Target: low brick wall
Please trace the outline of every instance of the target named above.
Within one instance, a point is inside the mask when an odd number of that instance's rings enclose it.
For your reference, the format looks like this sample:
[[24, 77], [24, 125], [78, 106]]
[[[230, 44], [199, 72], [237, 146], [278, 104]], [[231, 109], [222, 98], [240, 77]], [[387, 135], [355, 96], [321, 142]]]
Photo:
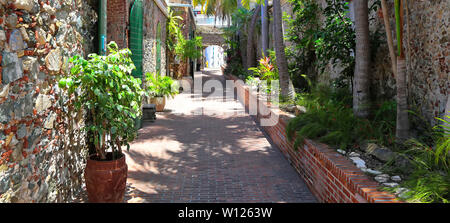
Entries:
[[[257, 99], [258, 107], [258, 114], [256, 118], [259, 122], [263, 118], [279, 119], [276, 125], [272, 126], [261, 126], [278, 147], [291, 164], [306, 182], [309, 188], [319, 201], [330, 203], [400, 203], [393, 194], [377, 190], [378, 184], [367, 176], [349, 160], [326, 145], [309, 140], [305, 140], [305, 145], [297, 150], [294, 149], [293, 140], [288, 139], [286, 135], [286, 127], [290, 118], [289, 115], [277, 109], [270, 108], [270, 104]], [[249, 109], [249, 98], [253, 99], [258, 96], [248, 91], [248, 86], [235, 82], [238, 94], [238, 99], [244, 104], [246, 109]], [[228, 79], [236, 81], [238, 78], [232, 75], [224, 75]]]

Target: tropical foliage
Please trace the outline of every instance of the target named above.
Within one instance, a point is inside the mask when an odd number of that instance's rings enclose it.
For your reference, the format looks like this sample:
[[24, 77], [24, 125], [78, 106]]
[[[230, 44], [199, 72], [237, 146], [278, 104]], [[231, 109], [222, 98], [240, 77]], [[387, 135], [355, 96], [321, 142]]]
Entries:
[[180, 56], [183, 59], [188, 59], [188, 58], [192, 59], [196, 59], [200, 57], [201, 57], [202, 53], [201, 51], [202, 47], [202, 37], [198, 36], [197, 36], [192, 39], [187, 40], [180, 34], [179, 36], [177, 45], [175, 46], [175, 50], [176, 54]]
[[363, 142], [368, 140], [376, 142], [382, 145], [392, 145], [395, 128], [395, 102], [386, 102], [382, 104], [375, 110], [376, 116], [370, 120], [355, 117], [351, 109], [352, 101], [351, 95], [346, 88], [332, 88], [328, 86], [319, 84], [311, 87], [311, 92], [299, 94], [297, 98], [297, 104], [305, 107], [306, 112], [298, 116], [290, 121], [287, 128], [287, 133], [288, 137], [295, 137], [295, 141], [296, 147], [302, 145], [305, 138], [316, 139], [321, 142], [331, 145], [344, 150], [348, 150], [359, 147]]
[[267, 57], [260, 58], [258, 67], [252, 67], [248, 69], [253, 72], [247, 76], [246, 81], [248, 85], [257, 87], [260, 92], [271, 93], [271, 81], [279, 79], [278, 74], [278, 69], [276, 65], [275, 58], [276, 60], [274, 51], [270, 51], [270, 55]]
[[284, 16], [284, 20], [288, 25], [289, 29], [286, 29], [286, 39], [294, 44], [286, 48], [286, 54], [289, 59], [290, 57], [289, 69], [290, 75], [293, 80], [295, 86], [298, 88], [307, 90], [308, 86], [305, 79], [299, 75], [302, 74], [307, 74], [308, 78], [315, 80], [316, 73], [313, 64], [316, 63], [315, 42], [318, 36], [319, 26], [318, 16], [320, 11], [319, 5], [312, 0], [301, 1], [299, 0], [289, 0], [293, 7], [293, 16], [286, 14]]
[[[412, 160], [415, 165], [415, 169], [407, 181], [402, 184], [401, 186], [411, 189], [404, 194], [402, 198], [410, 202], [430, 203], [435, 202], [450, 203], [450, 137], [450, 124], [446, 119], [436, 118], [444, 124], [435, 126], [433, 132], [433, 140], [431, 143], [435, 146], [431, 146], [416, 139], [410, 139], [404, 143], [410, 148], [406, 152]], [[450, 115], [446, 115], [447, 119], [449, 119]]]
[[168, 14], [166, 26], [167, 26], [167, 32], [166, 45], [168, 50], [170, 51], [174, 51], [179, 39], [181, 34], [181, 30], [179, 22], [183, 20], [184, 19], [180, 16], [175, 15], [173, 9], [172, 11], [170, 7], [168, 9]]
[[149, 95], [149, 96], [156, 97], [174, 97], [177, 93], [178, 95], [178, 89], [179, 87], [177, 83], [171, 78], [167, 76], [162, 76], [158, 73], [159, 74], [151, 73], [145, 73], [146, 77], [147, 85], [146, 90]]
[[[330, 62], [335, 66], [340, 66], [343, 70], [337, 82], [339, 87], [350, 86], [353, 75], [354, 61], [353, 53], [355, 49], [355, 33], [352, 27], [352, 22], [347, 15], [349, 9], [347, 1], [339, 1], [327, 0], [326, 8], [321, 8], [315, 1], [311, 0], [304, 1], [302, 0], [289, 0], [293, 7], [294, 14], [292, 17], [285, 14], [284, 19], [288, 24], [287, 39], [294, 43], [292, 47], [288, 49], [288, 54], [291, 58], [290, 71], [292, 77], [297, 80], [296, 82], [302, 85], [296, 87], [303, 88], [307, 88], [306, 83], [300, 78], [300, 74], [311, 73], [311, 64], [316, 64], [320, 73], [323, 73]], [[320, 25], [318, 19], [319, 12], [321, 12], [325, 18], [324, 24]], [[314, 78], [311, 74], [307, 76]]]

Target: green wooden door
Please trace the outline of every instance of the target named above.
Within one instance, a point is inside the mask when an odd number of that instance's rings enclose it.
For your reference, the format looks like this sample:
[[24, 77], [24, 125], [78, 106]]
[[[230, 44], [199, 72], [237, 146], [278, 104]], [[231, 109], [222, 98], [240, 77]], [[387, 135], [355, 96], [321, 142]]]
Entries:
[[[143, 68], [142, 64], [143, 58], [143, 4], [142, 0], [135, 0], [131, 8], [129, 20], [130, 27], [129, 42], [129, 47], [132, 53], [131, 59], [136, 67], [136, 69], [132, 71], [132, 75], [136, 78], [142, 79], [143, 73]], [[142, 122], [140, 118], [136, 118], [135, 123], [135, 128], [139, 130], [142, 126]]]
[[143, 74], [142, 64], [143, 56], [143, 4], [142, 0], [135, 0], [132, 6], [130, 14], [130, 27], [129, 44], [132, 54], [131, 58], [136, 68], [132, 73], [133, 76], [137, 78], [142, 78]]

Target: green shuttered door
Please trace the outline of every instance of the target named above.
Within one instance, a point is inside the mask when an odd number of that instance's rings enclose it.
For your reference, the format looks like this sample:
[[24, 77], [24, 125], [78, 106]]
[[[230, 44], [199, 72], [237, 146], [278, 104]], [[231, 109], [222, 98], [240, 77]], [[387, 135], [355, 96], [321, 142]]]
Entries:
[[[134, 77], [142, 79], [143, 73], [142, 60], [143, 62], [143, 4], [142, 0], [135, 0], [132, 6], [130, 14], [130, 28], [129, 43], [129, 47], [132, 53], [131, 58], [136, 68], [132, 73]], [[137, 118], [135, 120], [135, 128], [139, 130], [142, 126], [142, 123], [141, 119]]]
[[132, 60], [136, 68], [132, 73], [133, 77], [142, 78], [143, 74], [142, 75], [143, 45], [143, 5], [142, 0], [135, 0], [132, 6], [130, 16], [130, 42], [129, 46], [132, 53]]

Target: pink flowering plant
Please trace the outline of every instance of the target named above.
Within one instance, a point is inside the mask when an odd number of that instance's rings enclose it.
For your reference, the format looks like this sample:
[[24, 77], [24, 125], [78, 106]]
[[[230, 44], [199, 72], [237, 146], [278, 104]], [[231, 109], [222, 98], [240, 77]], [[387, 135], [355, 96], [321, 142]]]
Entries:
[[279, 79], [277, 67], [274, 65], [275, 57], [271, 55], [267, 57], [265, 56], [261, 59], [259, 61], [258, 67], [252, 67], [248, 69], [253, 72], [252, 75], [248, 76], [246, 82], [249, 85], [257, 87], [260, 91], [265, 91], [266, 93], [270, 93], [271, 89], [271, 81], [273, 80], [277, 80]]

